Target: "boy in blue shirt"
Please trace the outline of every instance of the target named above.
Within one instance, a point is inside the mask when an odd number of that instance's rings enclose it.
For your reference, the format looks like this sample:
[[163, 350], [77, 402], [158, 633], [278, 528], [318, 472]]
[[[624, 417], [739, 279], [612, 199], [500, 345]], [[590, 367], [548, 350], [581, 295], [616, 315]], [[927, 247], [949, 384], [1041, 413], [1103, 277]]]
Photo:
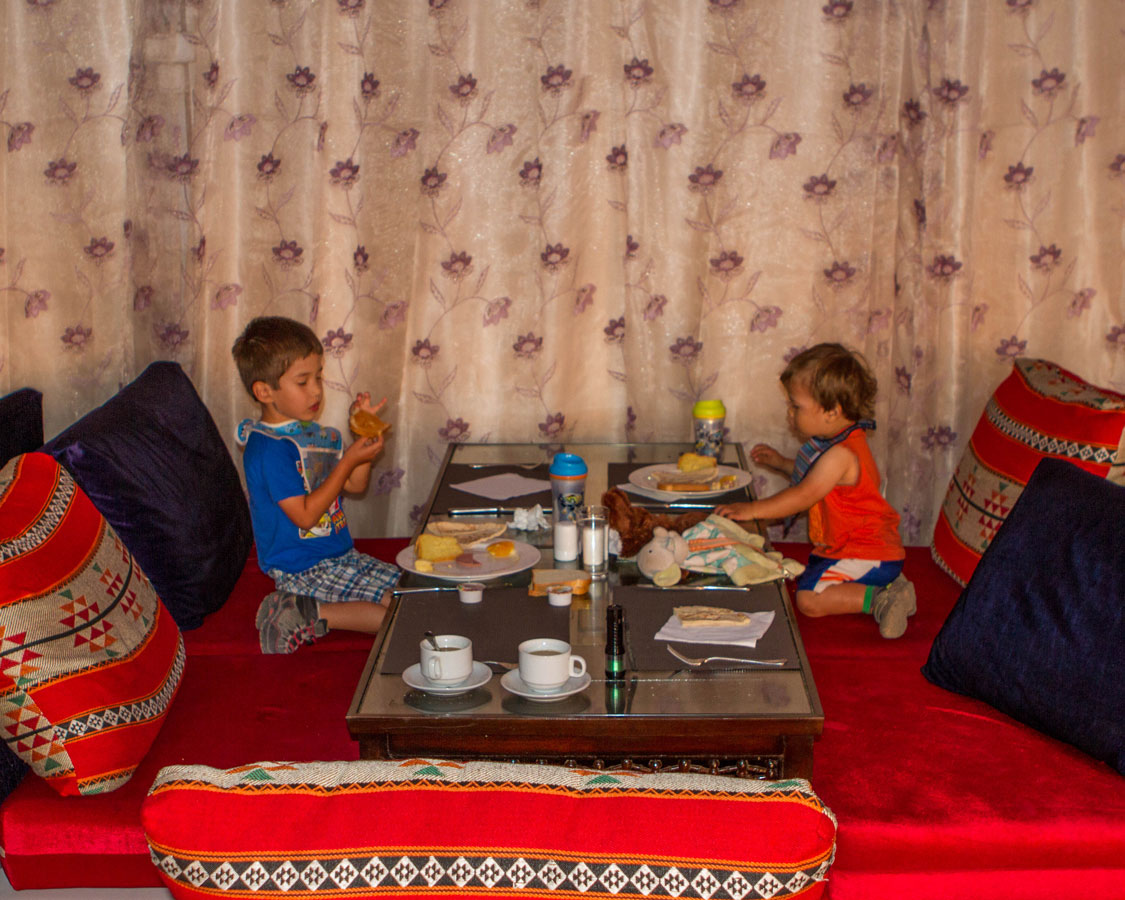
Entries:
[[[278, 588], [263, 600], [256, 617], [262, 653], [290, 653], [332, 629], [377, 633], [385, 614], [384, 596], [398, 581], [400, 570], [355, 550], [339, 500], [340, 492], [362, 493], [369, 484], [372, 462], [383, 449], [383, 438], [358, 438], [345, 449], [339, 430], [316, 424], [323, 405], [323, 346], [309, 327], [285, 317], [259, 317], [251, 321], [231, 349], [244, 385], [261, 408], [260, 420], [246, 419], [238, 427], [238, 443], [245, 445], [243, 463], [259, 563]], [[368, 393], [359, 393], [351, 408], [376, 413], [386, 400], [372, 407]]]

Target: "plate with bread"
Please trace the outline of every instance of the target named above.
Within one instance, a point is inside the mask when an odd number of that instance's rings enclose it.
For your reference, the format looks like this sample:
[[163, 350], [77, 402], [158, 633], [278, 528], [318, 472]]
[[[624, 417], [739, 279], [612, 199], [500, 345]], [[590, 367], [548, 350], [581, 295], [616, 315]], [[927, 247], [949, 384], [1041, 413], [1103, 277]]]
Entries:
[[658, 499], [675, 500], [685, 497], [700, 498], [715, 496], [744, 487], [751, 482], [751, 473], [739, 468], [718, 464], [715, 458], [692, 453], [683, 453], [674, 464], [668, 463], [645, 466], [629, 473], [629, 483], [662, 496]]
[[396, 563], [405, 571], [451, 581], [473, 581], [490, 579], [523, 571], [539, 563], [541, 558], [540, 550], [526, 542], [505, 538], [506, 524], [494, 522], [441, 521], [429, 522], [426, 530], [412, 543], [398, 553]]

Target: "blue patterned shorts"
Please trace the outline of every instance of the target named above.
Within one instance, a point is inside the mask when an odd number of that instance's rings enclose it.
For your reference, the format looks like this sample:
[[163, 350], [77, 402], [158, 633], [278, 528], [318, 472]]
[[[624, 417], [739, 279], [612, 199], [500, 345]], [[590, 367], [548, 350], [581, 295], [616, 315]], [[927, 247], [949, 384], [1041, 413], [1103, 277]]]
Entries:
[[267, 573], [274, 581], [278, 590], [314, 597], [320, 602], [368, 601], [380, 603], [399, 580], [401, 573], [398, 568], [352, 548], [338, 556], [326, 559], [301, 572], [289, 573], [274, 569]]

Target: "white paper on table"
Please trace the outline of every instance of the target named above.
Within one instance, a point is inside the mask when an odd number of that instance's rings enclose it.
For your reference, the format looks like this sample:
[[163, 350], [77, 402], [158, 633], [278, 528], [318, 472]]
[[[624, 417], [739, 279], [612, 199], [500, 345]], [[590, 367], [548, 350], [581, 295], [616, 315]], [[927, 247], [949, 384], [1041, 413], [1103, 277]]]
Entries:
[[742, 626], [720, 626], [710, 627], [702, 626], [687, 628], [680, 624], [679, 619], [673, 614], [655, 635], [655, 639], [690, 643], [734, 645], [751, 648], [756, 647], [757, 640], [763, 636], [773, 622], [775, 615], [773, 611], [748, 613], [752, 621]]
[[534, 479], [514, 473], [502, 473], [452, 485], [455, 489], [493, 500], [501, 500], [551, 489], [549, 480]]

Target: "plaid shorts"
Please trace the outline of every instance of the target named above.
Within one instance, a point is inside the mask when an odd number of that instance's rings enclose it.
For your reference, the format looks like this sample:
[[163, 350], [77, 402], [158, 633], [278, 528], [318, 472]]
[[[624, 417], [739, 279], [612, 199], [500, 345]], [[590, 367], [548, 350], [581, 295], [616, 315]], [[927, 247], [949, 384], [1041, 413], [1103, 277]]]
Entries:
[[809, 590], [818, 593], [835, 584], [848, 583], [858, 583], [880, 587], [890, 584], [902, 572], [903, 560], [885, 561], [854, 559], [834, 559], [811, 554], [805, 571], [798, 577], [796, 585], [797, 590]]
[[398, 568], [351, 548], [343, 554], [326, 559], [301, 572], [288, 573], [274, 568], [267, 573], [274, 581], [278, 590], [314, 597], [320, 602], [368, 601], [378, 603], [398, 583], [401, 573]]

